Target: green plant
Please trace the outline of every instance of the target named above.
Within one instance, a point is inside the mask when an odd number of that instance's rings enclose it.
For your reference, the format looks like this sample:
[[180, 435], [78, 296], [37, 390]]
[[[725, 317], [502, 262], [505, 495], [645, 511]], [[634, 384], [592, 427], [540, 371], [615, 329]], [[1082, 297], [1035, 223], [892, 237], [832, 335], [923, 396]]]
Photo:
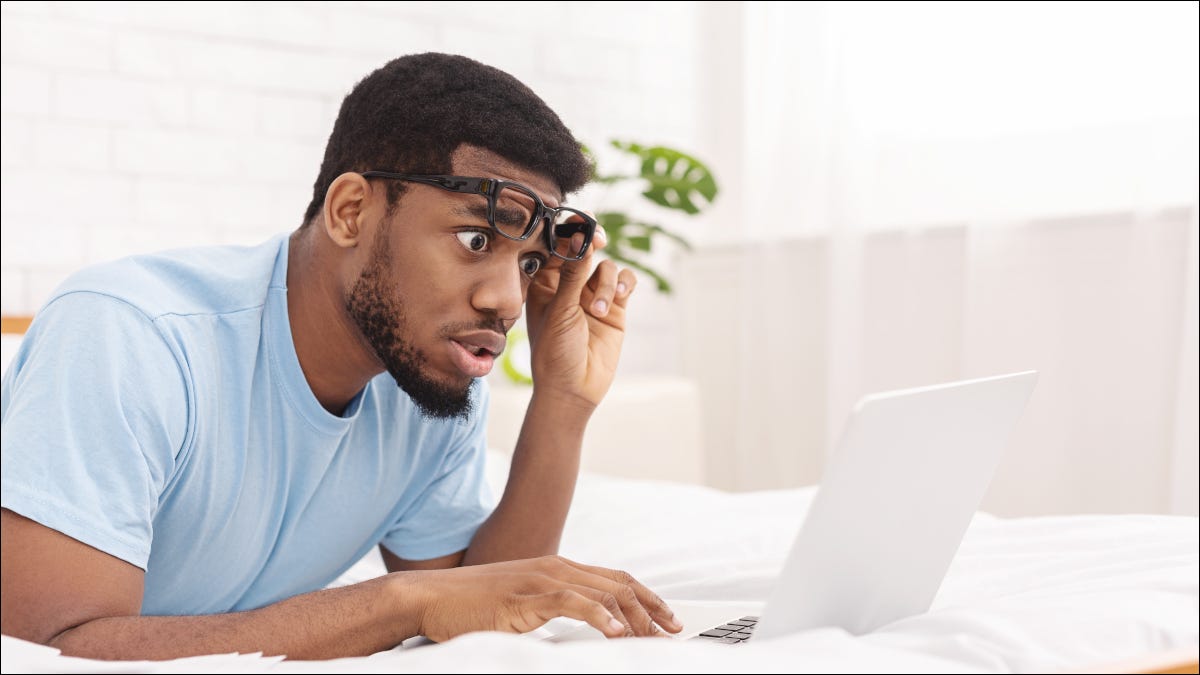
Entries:
[[[718, 186], [709, 168], [701, 161], [676, 149], [662, 146], [645, 147], [636, 143], [612, 140], [611, 146], [640, 159], [639, 172], [629, 174], [604, 174], [599, 171], [594, 155], [589, 152], [593, 162], [595, 182], [610, 186], [631, 181], [643, 181], [641, 195], [657, 206], [696, 215], [712, 203], [718, 192]], [[646, 261], [656, 241], [666, 238], [688, 250], [692, 247], [686, 238], [659, 225], [623, 211], [599, 210], [595, 216], [607, 233], [607, 245], [602, 254], [654, 278], [659, 291], [670, 294], [672, 288], [670, 282]]]

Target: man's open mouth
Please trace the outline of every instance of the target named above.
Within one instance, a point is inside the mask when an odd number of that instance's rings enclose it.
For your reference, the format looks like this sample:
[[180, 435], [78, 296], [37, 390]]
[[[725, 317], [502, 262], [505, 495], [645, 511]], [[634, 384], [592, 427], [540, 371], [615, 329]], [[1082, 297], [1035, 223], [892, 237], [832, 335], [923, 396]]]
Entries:
[[453, 337], [449, 341], [451, 348], [451, 359], [455, 365], [463, 374], [473, 378], [482, 377], [488, 374], [494, 366], [495, 358], [503, 351], [505, 344], [504, 336], [493, 331], [478, 331]]

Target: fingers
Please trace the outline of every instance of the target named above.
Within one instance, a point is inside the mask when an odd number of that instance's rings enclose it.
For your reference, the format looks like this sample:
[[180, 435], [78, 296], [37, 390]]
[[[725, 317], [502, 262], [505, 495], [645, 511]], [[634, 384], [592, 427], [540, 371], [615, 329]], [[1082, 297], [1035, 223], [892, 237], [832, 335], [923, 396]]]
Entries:
[[[566, 302], [577, 303], [587, 280], [594, 252], [605, 249], [607, 242], [607, 234], [603, 226], [597, 224], [588, 249], [583, 259], [576, 261], [555, 260], [558, 264], [545, 268], [539, 275], [541, 283], [554, 286], [557, 290], [556, 297], [564, 297]], [[571, 254], [577, 254], [585, 241], [583, 233], [577, 233], [572, 237], [569, 249]], [[607, 311], [607, 307], [611, 305], [612, 299], [611, 295], [604, 298], [603, 308], [597, 316], [603, 316]]]
[[[674, 634], [682, 630], [682, 625], [662, 599], [626, 572], [581, 564], [562, 557], [548, 558], [551, 566], [558, 565], [565, 571], [556, 573], [561, 578], [577, 585], [584, 585], [602, 591], [615, 599], [627, 624], [635, 635], [646, 636], [659, 634], [656, 623]], [[574, 574], [564, 569], [574, 569]]]
[[424, 601], [419, 629], [421, 633], [438, 642], [475, 630], [532, 631], [559, 615], [584, 621], [608, 637], [635, 636], [667, 636], [658, 626], [677, 633], [683, 628], [662, 600], [625, 572], [580, 564], [558, 556], [545, 557], [442, 570], [417, 571], [389, 576], [401, 583], [410, 582], [423, 589]]
[[531, 622], [531, 629], [541, 625], [558, 616], [563, 616], [584, 621], [610, 638], [625, 636], [627, 631], [626, 625], [612, 614], [603, 602], [570, 588], [565, 588], [527, 598], [527, 606], [534, 614], [537, 620]]
[[637, 283], [637, 277], [631, 269], [626, 268], [619, 271], [613, 301], [622, 308], [626, 307], [628, 300], [634, 289]]
[[610, 260], [604, 260], [597, 267], [587, 285], [593, 292], [590, 305], [587, 310], [598, 318], [606, 316], [614, 300], [618, 278], [618, 271], [616, 265]]
[[587, 309], [594, 316], [599, 318], [607, 316], [613, 307], [625, 308], [637, 282], [637, 278], [633, 271], [627, 268], [620, 269], [610, 260], [604, 260], [599, 264], [588, 282], [587, 288], [592, 294], [584, 293], [582, 299], [589, 303]]
[[[567, 261], [553, 257], [534, 279], [530, 289], [530, 299], [537, 303], [546, 302], [553, 298], [565, 303], [587, 305], [583, 308], [598, 318], [607, 316], [615, 301], [623, 308], [636, 282], [636, 277], [631, 270], [619, 270], [611, 260], [603, 260], [588, 277], [593, 253], [604, 249], [607, 244], [607, 233], [602, 225], [597, 224], [588, 251], [583, 259], [578, 261]], [[576, 234], [572, 240], [570, 251], [576, 253], [583, 242], [583, 234]], [[584, 293], [584, 288], [592, 292]]]
[[679, 632], [683, 627], [667, 604], [656, 594], [639, 582], [627, 572], [588, 565], [564, 559], [567, 564], [595, 575], [607, 578], [629, 588], [633, 592], [639, 606], [657, 623], [672, 632]]
[[632, 627], [634, 625], [623, 609], [621, 601], [611, 593], [589, 586], [570, 584], [567, 588], [593, 601], [600, 603], [621, 625], [621, 636], [632, 637], [637, 635]]
[[[603, 226], [598, 221], [594, 231], [591, 247], [597, 250], [603, 250], [607, 244], [607, 232]], [[589, 210], [583, 210], [587, 213], [594, 219], [596, 218], [595, 213]]]
[[[558, 278], [556, 298], [563, 302], [578, 303], [583, 289], [587, 280], [594, 251], [590, 247], [583, 259], [575, 261], [563, 261], [558, 268]], [[583, 240], [583, 235], [577, 233], [572, 240], [571, 251], [576, 253]]]

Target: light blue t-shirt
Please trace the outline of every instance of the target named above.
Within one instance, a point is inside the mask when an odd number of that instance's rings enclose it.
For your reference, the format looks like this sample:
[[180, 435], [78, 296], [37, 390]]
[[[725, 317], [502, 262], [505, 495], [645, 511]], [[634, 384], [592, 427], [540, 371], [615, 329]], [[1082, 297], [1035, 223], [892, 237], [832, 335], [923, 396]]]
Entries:
[[326, 586], [379, 542], [403, 559], [430, 559], [465, 549], [493, 506], [484, 476], [487, 389], [483, 379], [473, 384], [474, 411], [467, 420], [427, 420], [386, 372], [371, 380], [339, 418], [323, 409], [308, 386], [295, 352], [288, 318], [286, 281], [288, 241], [285, 235], [255, 247], [215, 247], [133, 257], [83, 270], [64, 283], [37, 316], [2, 382], [2, 504], [6, 508], [146, 570], [143, 615], [188, 615], [253, 609]]

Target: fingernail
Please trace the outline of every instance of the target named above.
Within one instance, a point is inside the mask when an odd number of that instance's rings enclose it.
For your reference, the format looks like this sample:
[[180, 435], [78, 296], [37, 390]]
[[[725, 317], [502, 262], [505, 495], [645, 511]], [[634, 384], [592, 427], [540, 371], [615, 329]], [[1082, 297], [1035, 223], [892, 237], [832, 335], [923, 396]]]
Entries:
[[627, 285], [623, 282], [618, 282], [616, 289], [617, 293], [623, 295], [627, 289]]
[[676, 616], [672, 613], [669, 618], [669, 622], [673, 624], [676, 628], [682, 629], [683, 625]]
[[610, 619], [609, 626], [612, 631], [618, 631], [623, 634], [625, 631], [625, 626], [619, 621], [614, 617]]
[[603, 314], [607, 311], [608, 305], [605, 300], [599, 300], [594, 303], [594, 307], [597, 313]]

